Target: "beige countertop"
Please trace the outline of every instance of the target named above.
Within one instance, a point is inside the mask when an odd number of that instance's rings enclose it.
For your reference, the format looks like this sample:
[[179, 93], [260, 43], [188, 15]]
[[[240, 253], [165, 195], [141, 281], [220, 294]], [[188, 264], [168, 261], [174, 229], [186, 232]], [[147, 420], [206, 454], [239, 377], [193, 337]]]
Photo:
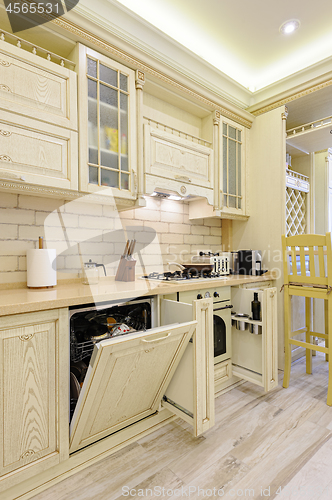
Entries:
[[164, 295], [189, 290], [201, 290], [223, 286], [234, 286], [249, 283], [269, 281], [275, 279], [274, 273], [267, 273], [262, 276], [228, 276], [224, 278], [207, 280], [195, 280], [175, 283], [171, 282], [167, 283], [154, 280], [137, 279], [133, 282], [120, 282], [105, 278], [100, 280], [99, 284], [90, 286], [77, 282], [66, 284], [59, 284], [53, 288], [36, 290], [24, 288], [0, 290], [0, 316], [45, 310], [113, 300], [135, 298], [146, 295]]

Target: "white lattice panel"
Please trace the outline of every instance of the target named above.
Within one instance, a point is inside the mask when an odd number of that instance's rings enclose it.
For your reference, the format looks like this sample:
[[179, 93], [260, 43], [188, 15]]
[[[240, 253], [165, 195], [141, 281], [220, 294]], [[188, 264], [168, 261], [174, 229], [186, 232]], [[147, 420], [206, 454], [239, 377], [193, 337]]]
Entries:
[[307, 226], [306, 222], [307, 202], [307, 193], [288, 187], [286, 189], [286, 236], [292, 236], [306, 233]]

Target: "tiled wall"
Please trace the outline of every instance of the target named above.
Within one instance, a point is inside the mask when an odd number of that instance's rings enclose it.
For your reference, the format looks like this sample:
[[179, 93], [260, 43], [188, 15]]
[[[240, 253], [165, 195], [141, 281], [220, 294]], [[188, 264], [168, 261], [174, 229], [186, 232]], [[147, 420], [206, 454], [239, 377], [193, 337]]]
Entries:
[[[89, 259], [105, 265], [109, 276], [115, 275], [119, 258], [123, 251], [126, 238], [136, 238], [137, 242], [134, 256], [137, 260], [136, 270], [137, 274], [148, 273], [156, 270], [162, 271], [168, 261], [186, 262], [201, 249], [215, 252], [221, 250], [221, 221], [217, 219], [200, 220], [193, 222], [189, 221], [189, 205], [182, 202], [147, 198], [147, 207], [119, 213], [110, 205], [99, 205], [79, 200], [67, 201], [4, 193], [0, 193], [0, 283], [26, 282], [26, 251], [30, 248], [37, 248], [38, 236], [44, 236], [47, 248], [56, 248], [57, 256], [58, 279], [67, 279], [76, 278], [82, 263]], [[80, 243], [81, 259], [77, 243]]]

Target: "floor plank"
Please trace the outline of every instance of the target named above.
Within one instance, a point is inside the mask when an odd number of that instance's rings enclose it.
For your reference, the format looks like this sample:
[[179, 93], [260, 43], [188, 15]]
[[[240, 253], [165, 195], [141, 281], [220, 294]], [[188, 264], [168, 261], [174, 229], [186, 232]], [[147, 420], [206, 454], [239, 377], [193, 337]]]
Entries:
[[332, 408], [326, 406], [328, 363], [318, 354], [313, 360], [313, 375], [305, 374], [305, 359], [293, 363], [289, 389], [282, 389], [282, 372], [279, 377], [279, 387], [267, 394], [262, 389], [247, 382], [218, 397], [216, 401], [216, 425], [201, 438], [192, 437], [189, 424], [179, 419], [165, 426], [109, 457], [70, 477], [33, 498], [35, 500], [110, 500], [128, 497], [128, 489], [143, 492], [143, 497], [157, 497], [164, 487], [164, 498], [173, 498], [190, 494], [190, 498], [203, 498], [203, 491], [213, 495], [213, 488], [223, 492], [225, 498], [275, 498], [279, 500], [330, 500], [332, 496], [332, 482], [330, 472], [332, 460]]

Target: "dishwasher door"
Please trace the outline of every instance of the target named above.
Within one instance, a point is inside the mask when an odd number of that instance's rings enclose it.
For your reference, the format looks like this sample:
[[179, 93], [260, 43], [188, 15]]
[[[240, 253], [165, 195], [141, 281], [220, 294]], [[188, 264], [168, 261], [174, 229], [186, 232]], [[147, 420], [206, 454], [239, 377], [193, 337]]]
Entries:
[[189, 321], [184, 323], [154, 328], [144, 332], [139, 332], [104, 340], [95, 345], [91, 360], [73, 416], [70, 427], [70, 453], [80, 449], [142, 419], [154, 413], [158, 410], [162, 397], [174, 373], [196, 327], [198, 321]]

